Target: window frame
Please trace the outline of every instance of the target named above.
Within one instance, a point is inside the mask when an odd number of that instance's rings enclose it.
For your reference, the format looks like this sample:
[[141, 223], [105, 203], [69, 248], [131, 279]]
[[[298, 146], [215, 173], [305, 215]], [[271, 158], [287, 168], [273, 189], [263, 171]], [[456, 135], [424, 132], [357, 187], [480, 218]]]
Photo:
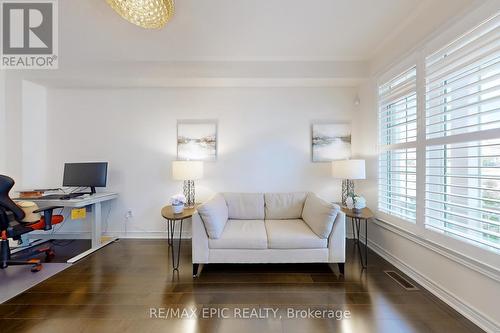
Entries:
[[[420, 229], [419, 224], [419, 211], [418, 213], [419, 192], [418, 147], [418, 140], [420, 124], [420, 109], [422, 105], [419, 99], [419, 63], [420, 54], [415, 52], [410, 55], [403, 61], [394, 66], [378, 77], [376, 81], [375, 94], [376, 98], [377, 122], [376, 127], [378, 152], [377, 150], [377, 189], [376, 194], [377, 200], [376, 207], [377, 217], [401, 228], [413, 234], [418, 234]], [[393, 144], [382, 147], [379, 140], [380, 130], [381, 132], [379, 117], [379, 87], [400, 75], [415, 66], [416, 68], [416, 96], [417, 118], [416, 122], [417, 134], [417, 138], [413, 141]], [[408, 148], [416, 148], [416, 154], [417, 164], [416, 171], [416, 216], [415, 223], [402, 218], [379, 209], [379, 175], [380, 171], [379, 166], [379, 160], [380, 154], [388, 150], [405, 149]]]
[[[464, 240], [446, 235], [429, 229], [425, 227], [425, 204], [426, 190], [425, 186], [426, 178], [426, 150], [428, 146], [453, 143], [446, 137], [426, 139], [426, 81], [425, 62], [426, 58], [452, 41], [473, 29], [486, 20], [496, 15], [491, 15], [491, 11], [486, 11], [480, 15], [476, 13], [464, 24], [447, 27], [445, 31], [441, 31], [424, 42], [397, 64], [381, 74], [376, 76], [374, 91], [376, 97], [377, 117], [377, 139], [380, 132], [380, 124], [378, 120], [379, 106], [379, 86], [390, 80], [410, 67], [412, 63], [416, 64], [417, 94], [417, 138], [415, 144], [417, 155], [417, 180], [416, 223], [409, 222], [403, 219], [388, 214], [378, 209], [379, 193], [379, 181], [377, 176], [377, 197], [376, 216], [380, 222], [395, 226], [399, 230], [406, 232], [425, 242], [429, 242], [446, 253], [451, 251], [464, 258], [473, 258], [483, 263], [487, 263], [494, 267], [499, 267], [497, 263], [499, 252], [472, 244]], [[500, 138], [498, 134], [499, 129], [491, 129], [479, 132], [463, 133], [462, 142], [475, 141]], [[378, 155], [383, 151], [378, 141]], [[377, 175], [381, 171], [377, 162]]]

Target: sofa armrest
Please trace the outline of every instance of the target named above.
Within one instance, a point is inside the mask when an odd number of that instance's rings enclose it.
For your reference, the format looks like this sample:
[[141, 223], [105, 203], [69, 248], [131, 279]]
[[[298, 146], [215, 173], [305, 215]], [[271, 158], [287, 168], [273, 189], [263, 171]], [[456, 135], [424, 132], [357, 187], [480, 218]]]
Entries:
[[199, 214], [195, 213], [192, 217], [192, 259], [193, 263], [208, 263], [209, 252], [208, 241], [208, 235], [203, 222]]
[[339, 211], [334, 221], [333, 227], [328, 241], [329, 255], [329, 262], [334, 263], [345, 263], [346, 241], [346, 228], [345, 224], [346, 216], [342, 211]]
[[327, 239], [332, 232], [334, 222], [336, 221], [332, 219], [337, 215], [340, 210], [340, 206], [327, 202], [313, 193], [309, 192], [307, 196], [304, 205], [302, 213], [302, 218], [304, 221], [316, 235], [323, 239]]

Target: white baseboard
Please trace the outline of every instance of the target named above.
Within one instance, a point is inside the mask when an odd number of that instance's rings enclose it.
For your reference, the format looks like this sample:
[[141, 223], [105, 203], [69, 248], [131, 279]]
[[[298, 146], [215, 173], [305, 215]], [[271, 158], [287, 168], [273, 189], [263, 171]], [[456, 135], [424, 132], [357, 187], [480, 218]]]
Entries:
[[89, 232], [53, 232], [55, 233], [47, 232], [38, 232], [34, 231], [36, 232], [31, 232], [27, 234], [27, 238], [32, 239], [91, 239], [91, 233]]
[[[91, 239], [91, 232], [57, 232], [53, 233], [41, 232], [30, 232], [27, 237], [31, 239]], [[161, 231], [139, 231], [117, 232], [110, 231], [102, 234], [105, 236], [111, 236], [121, 238], [129, 238], [162, 239], [167, 239], [167, 232]], [[183, 231], [181, 238], [184, 239], [191, 239], [191, 231]], [[353, 239], [354, 237], [353, 233], [347, 233], [346, 237], [349, 239]], [[178, 238], [178, 230], [175, 230], [175, 238]]]
[[[398, 258], [384, 249], [384, 248], [372, 241], [368, 240], [369, 248], [407, 275], [418, 283], [441, 300], [447, 304], [487, 332], [495, 333], [500, 332], [500, 327], [492, 320], [459, 298], [458, 298], [441, 286], [420, 273]], [[360, 239], [364, 244], [365, 242], [364, 236]]]
[[[167, 239], [167, 232], [156, 232], [134, 231], [129, 231], [127, 232], [110, 232], [103, 234], [106, 236], [112, 236], [124, 239], [129, 238], [133, 238], [156, 239]], [[187, 231], [182, 233], [181, 238], [184, 239], [191, 239], [191, 231]], [[174, 237], [176, 240], [179, 236], [177, 229], [174, 234]]]
[[[39, 232], [32, 232], [28, 234], [28, 239], [91, 239], [91, 232], [57, 232], [53, 233]], [[103, 233], [103, 236], [109, 236], [121, 238], [133, 238], [156, 239], [167, 239], [167, 232], [147, 232], [141, 231], [115, 232], [109, 232]], [[181, 238], [184, 239], [191, 239], [191, 231], [183, 231]], [[176, 230], [174, 235], [177, 239], [179, 236], [178, 231]]]

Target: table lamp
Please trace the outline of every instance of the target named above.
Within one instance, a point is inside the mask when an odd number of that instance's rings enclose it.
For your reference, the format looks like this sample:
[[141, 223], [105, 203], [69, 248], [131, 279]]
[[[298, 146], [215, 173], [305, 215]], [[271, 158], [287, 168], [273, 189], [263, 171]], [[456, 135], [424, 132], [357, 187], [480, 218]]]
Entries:
[[366, 179], [365, 170], [365, 160], [354, 160], [342, 160], [332, 161], [332, 176], [338, 179], [342, 179], [342, 205], [346, 206], [346, 200], [349, 195], [354, 193], [354, 182], [351, 180], [358, 179]]
[[195, 189], [194, 180], [202, 179], [203, 175], [203, 161], [191, 161], [187, 160], [185, 161], [172, 161], [172, 176], [174, 180], [180, 180], [184, 181], [183, 187], [183, 191], [186, 198], [186, 207], [195, 207]]

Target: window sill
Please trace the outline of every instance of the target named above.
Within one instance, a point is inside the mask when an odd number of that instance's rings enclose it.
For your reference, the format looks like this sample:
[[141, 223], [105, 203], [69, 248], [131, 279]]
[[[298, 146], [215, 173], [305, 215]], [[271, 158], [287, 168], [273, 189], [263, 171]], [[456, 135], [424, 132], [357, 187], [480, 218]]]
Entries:
[[377, 217], [373, 222], [380, 227], [397, 234], [432, 251], [469, 268], [498, 282], [500, 282], [500, 269], [478, 260], [460, 252], [444, 247], [432, 240], [420, 236], [413, 232]]

